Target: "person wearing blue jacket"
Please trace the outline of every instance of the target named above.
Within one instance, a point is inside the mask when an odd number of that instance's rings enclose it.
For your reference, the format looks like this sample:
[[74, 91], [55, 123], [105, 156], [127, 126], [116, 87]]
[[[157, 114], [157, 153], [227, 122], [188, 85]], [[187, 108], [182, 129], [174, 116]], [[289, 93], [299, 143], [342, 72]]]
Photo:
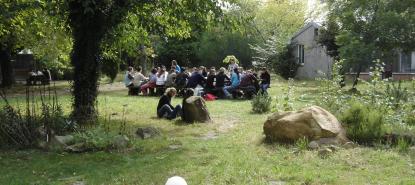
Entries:
[[235, 90], [239, 86], [240, 82], [240, 74], [238, 68], [234, 68], [232, 73], [231, 76], [231, 85], [229, 86], [225, 86], [223, 89], [223, 91], [225, 95], [227, 98], [231, 98], [232, 97], [231, 92]]

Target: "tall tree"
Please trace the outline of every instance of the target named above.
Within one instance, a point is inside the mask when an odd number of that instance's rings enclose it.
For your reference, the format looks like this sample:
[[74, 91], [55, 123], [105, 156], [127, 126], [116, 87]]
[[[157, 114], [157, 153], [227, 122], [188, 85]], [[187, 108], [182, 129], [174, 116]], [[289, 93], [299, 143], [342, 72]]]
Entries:
[[358, 77], [360, 73], [364, 68], [368, 67], [373, 60], [382, 58], [395, 50], [409, 50], [415, 48], [415, 34], [414, 30], [415, 20], [415, 5], [412, 1], [390, 0], [375, 0], [371, 1], [361, 0], [329, 0], [330, 14], [330, 20], [337, 22], [340, 30], [336, 38], [336, 43], [339, 47], [339, 54], [340, 58], [345, 59], [345, 63], [347, 67], [352, 67], [357, 70], [357, 75], [353, 87], [356, 86]]
[[23, 44], [21, 38], [22, 38], [22, 34], [29, 23], [25, 20], [30, 16], [34, 16], [36, 15], [29, 13], [40, 5], [36, 2], [26, 0], [19, 1], [1, 0], [0, 3], [0, 65], [2, 77], [2, 86], [9, 87], [14, 83], [13, 75], [13, 71], [11, 59], [12, 59], [12, 55], [16, 54], [18, 50], [22, 48]]
[[200, 0], [186, 0], [180, 1], [160, 0], [156, 1], [142, 0], [104, 0], [100, 1], [90, 0], [67, 0], [69, 13], [68, 20], [71, 27], [74, 41], [73, 50], [71, 59], [74, 70], [73, 98], [74, 98], [72, 115], [78, 122], [87, 122], [96, 119], [95, 101], [97, 96], [98, 78], [98, 69], [102, 52], [101, 45], [106, 35], [110, 33], [116, 27], [123, 22], [124, 18], [131, 12], [137, 15], [139, 26], [148, 32], [169, 36], [179, 36], [184, 37], [188, 36], [191, 30], [190, 22], [197, 22], [192, 20], [199, 20], [204, 23], [211, 14], [217, 15], [220, 13], [219, 2], [215, 0], [210, 1]]

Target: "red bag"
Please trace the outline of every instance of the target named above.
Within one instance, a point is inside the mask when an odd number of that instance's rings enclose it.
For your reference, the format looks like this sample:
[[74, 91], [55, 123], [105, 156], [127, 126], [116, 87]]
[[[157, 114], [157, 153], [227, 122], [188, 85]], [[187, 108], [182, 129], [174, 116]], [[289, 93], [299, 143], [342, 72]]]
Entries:
[[204, 96], [204, 99], [207, 101], [212, 101], [216, 100], [217, 97], [212, 94], [208, 93]]

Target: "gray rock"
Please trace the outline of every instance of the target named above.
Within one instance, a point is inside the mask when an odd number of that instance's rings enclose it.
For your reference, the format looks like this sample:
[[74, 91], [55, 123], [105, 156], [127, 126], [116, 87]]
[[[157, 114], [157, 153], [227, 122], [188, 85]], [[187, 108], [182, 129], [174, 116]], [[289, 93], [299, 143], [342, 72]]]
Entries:
[[65, 150], [67, 152], [76, 153], [80, 153], [85, 152], [89, 150], [86, 145], [85, 143], [76, 143], [76, 144], [65, 147], [64, 151]]
[[323, 148], [318, 151], [318, 155], [322, 158], [327, 158], [330, 154], [334, 153], [332, 152], [334, 151], [329, 148]]
[[314, 150], [318, 149], [320, 146], [317, 141], [312, 141], [308, 144], [308, 148]]
[[53, 140], [62, 145], [68, 145], [70, 144], [74, 141], [74, 137], [71, 135], [68, 135], [64, 136], [54, 136], [52, 140]]
[[281, 181], [269, 181], [269, 185], [285, 185], [286, 183], [287, 182]]
[[357, 144], [356, 144], [352, 142], [347, 142], [341, 146], [346, 149], [351, 149], [357, 147]]
[[142, 128], [138, 128], [136, 132], [137, 136], [138, 136], [142, 139], [146, 139], [151, 138], [158, 136], [160, 136], [160, 132], [157, 128], [153, 127], [144, 127]]
[[114, 136], [113, 142], [113, 144], [112, 142], [114, 148], [119, 149], [123, 149], [128, 148], [128, 147], [130, 143], [130, 141], [128, 137], [124, 135], [119, 135], [115, 137]]
[[65, 147], [66, 147], [71, 144], [73, 144], [74, 138], [72, 135], [67, 135], [65, 136], [53, 136], [50, 140], [47, 146], [47, 150], [55, 151], [60, 152], [58, 151], [63, 151]]

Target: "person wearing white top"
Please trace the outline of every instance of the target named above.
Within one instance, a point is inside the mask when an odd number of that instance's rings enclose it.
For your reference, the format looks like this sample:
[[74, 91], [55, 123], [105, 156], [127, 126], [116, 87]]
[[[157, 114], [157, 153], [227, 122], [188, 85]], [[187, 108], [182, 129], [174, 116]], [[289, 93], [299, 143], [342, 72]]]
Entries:
[[164, 67], [162, 67], [157, 75], [156, 85], [159, 86], [164, 86], [167, 79], [168, 73], [166, 72], [166, 68]]

